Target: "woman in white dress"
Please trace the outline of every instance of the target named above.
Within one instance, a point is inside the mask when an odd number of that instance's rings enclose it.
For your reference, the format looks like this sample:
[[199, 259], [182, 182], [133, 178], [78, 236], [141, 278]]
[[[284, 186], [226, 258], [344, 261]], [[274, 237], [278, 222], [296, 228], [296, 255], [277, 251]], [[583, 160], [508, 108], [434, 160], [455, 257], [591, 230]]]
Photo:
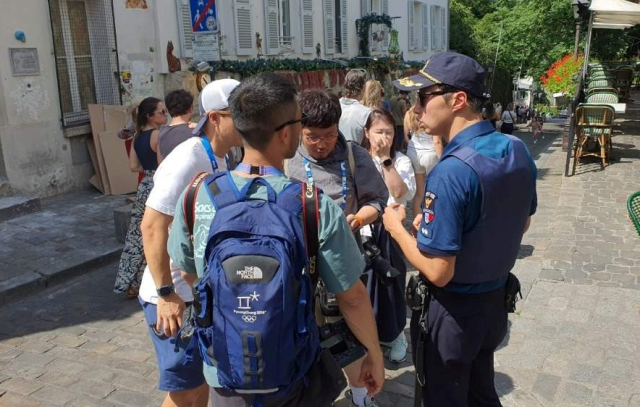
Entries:
[[405, 115], [404, 123], [405, 135], [411, 139], [407, 149], [407, 155], [412, 162], [415, 173], [417, 189], [413, 200], [412, 207], [414, 216], [421, 213], [421, 206], [425, 191], [426, 178], [431, 170], [436, 164], [443, 151], [443, 145], [440, 136], [434, 136], [427, 134], [414, 111], [411, 107]]
[[[404, 298], [404, 292], [406, 281], [406, 265], [401, 252], [394, 241], [380, 223], [371, 228], [365, 228], [361, 230], [363, 235], [370, 238], [380, 249], [382, 257], [389, 261], [390, 265], [399, 271], [400, 275], [390, 282], [380, 279], [376, 273], [368, 271], [367, 286], [375, 313], [381, 343], [389, 347], [388, 359], [392, 362], [400, 363], [406, 359], [407, 349], [407, 342], [404, 332], [406, 321], [406, 306]], [[368, 150], [389, 191], [389, 196], [387, 204], [398, 203], [404, 204], [412, 201], [416, 188], [415, 176], [411, 160], [405, 155], [396, 151], [394, 146], [395, 122], [390, 112], [383, 109], [373, 109], [366, 123], [362, 147]]]

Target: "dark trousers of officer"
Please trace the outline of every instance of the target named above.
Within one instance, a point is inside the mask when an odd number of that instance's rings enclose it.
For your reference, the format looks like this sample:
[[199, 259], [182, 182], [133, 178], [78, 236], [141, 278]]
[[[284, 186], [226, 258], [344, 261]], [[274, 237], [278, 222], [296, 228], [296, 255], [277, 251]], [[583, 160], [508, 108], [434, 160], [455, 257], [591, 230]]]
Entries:
[[[453, 407], [492, 407], [501, 406], [494, 384], [494, 352], [506, 335], [507, 327], [507, 317], [504, 288], [480, 294], [454, 294], [439, 290], [432, 295], [428, 315], [429, 334], [426, 339], [424, 357], [426, 381], [423, 391], [423, 406], [436, 407], [444, 406]], [[411, 323], [412, 346], [415, 354], [415, 344], [417, 343], [419, 312], [414, 312]]]

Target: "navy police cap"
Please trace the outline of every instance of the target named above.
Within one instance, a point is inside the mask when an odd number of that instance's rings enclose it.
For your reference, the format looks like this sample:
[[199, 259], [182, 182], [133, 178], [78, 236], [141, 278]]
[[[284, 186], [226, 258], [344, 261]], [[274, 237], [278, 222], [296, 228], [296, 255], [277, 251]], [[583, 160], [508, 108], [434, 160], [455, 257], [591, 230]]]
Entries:
[[462, 90], [474, 96], [482, 98], [489, 96], [484, 93], [484, 80], [485, 70], [479, 63], [469, 56], [453, 52], [443, 52], [434, 55], [428, 60], [418, 74], [393, 81], [394, 86], [400, 90], [409, 91], [413, 91], [434, 85], [444, 85]]

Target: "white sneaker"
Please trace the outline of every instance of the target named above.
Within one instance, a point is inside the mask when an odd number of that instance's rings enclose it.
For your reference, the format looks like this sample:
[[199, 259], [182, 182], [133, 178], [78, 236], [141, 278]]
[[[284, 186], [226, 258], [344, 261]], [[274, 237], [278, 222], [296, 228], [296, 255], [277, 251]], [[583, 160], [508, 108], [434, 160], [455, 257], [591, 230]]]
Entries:
[[407, 354], [408, 343], [404, 333], [401, 333], [391, 344], [391, 348], [388, 357], [389, 361], [395, 363], [400, 363], [406, 360]]
[[537, 144], [537, 139], [534, 139], [533, 144]]
[[379, 407], [377, 403], [375, 401], [374, 397], [366, 395], [365, 398], [364, 405], [359, 405], [354, 403], [352, 398], [352, 394], [351, 390], [347, 390], [345, 394], [345, 398], [349, 399], [351, 407]]

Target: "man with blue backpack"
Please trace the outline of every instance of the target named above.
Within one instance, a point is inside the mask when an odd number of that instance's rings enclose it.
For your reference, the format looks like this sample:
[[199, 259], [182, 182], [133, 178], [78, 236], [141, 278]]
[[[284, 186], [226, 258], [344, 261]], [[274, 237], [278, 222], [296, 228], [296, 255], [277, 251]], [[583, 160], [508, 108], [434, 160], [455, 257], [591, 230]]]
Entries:
[[[204, 376], [211, 387], [211, 402], [215, 407], [248, 406], [330, 406], [346, 384], [343, 374], [328, 350], [322, 350], [314, 314], [314, 289], [319, 276], [329, 291], [336, 294], [339, 306], [350, 330], [368, 351], [362, 365], [361, 376], [372, 396], [380, 391], [384, 381], [384, 366], [370, 300], [360, 278], [365, 265], [352, 233], [340, 209], [332, 200], [304, 184], [294, 183], [283, 174], [284, 160], [293, 157], [299, 144], [304, 116], [296, 100], [295, 85], [281, 76], [265, 73], [248, 78], [233, 91], [229, 100], [231, 114], [245, 146], [245, 157], [234, 171], [198, 178], [184, 192], [178, 204], [168, 243], [170, 256], [186, 273], [198, 273], [194, 291], [199, 300], [196, 308], [194, 340], [205, 362]], [[190, 193], [193, 198], [193, 205], [188, 205]]]

